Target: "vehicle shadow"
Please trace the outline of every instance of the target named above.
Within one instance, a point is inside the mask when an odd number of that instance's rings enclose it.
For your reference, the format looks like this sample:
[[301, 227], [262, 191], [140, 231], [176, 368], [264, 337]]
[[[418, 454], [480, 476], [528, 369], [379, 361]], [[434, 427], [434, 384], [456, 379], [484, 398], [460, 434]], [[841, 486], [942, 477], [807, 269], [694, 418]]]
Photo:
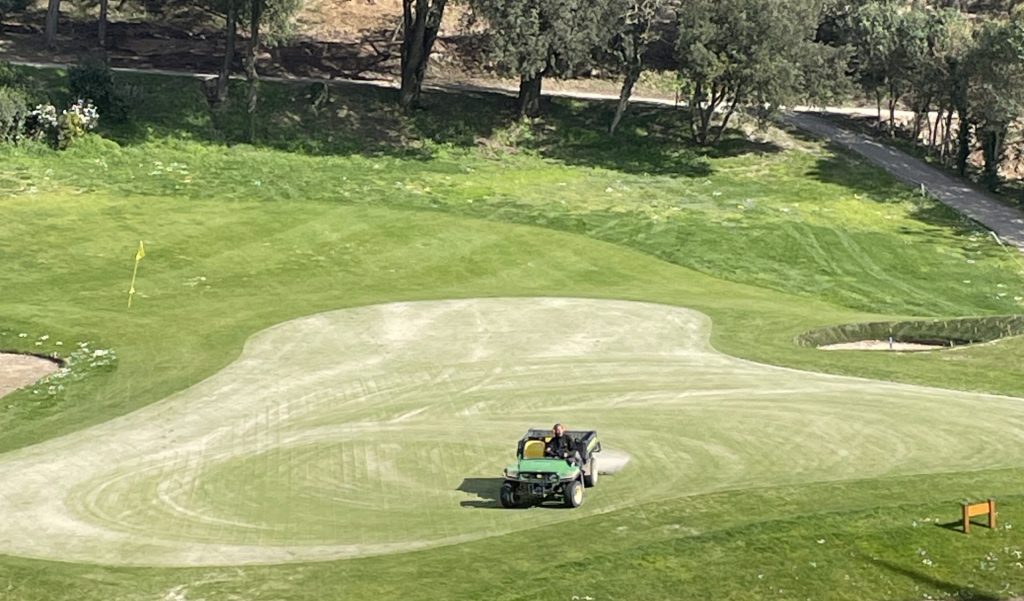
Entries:
[[465, 478], [456, 490], [477, 495], [476, 499], [461, 501], [459, 506], [473, 508], [484, 508], [497, 509], [502, 508], [499, 499], [499, 491], [504, 478], [489, 477], [491, 478]]

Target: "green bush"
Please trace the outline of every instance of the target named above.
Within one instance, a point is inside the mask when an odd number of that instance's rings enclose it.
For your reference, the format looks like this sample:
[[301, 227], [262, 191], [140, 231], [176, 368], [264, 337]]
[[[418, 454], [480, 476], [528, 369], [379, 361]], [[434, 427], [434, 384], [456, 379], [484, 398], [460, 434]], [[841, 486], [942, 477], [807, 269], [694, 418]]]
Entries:
[[91, 102], [105, 118], [115, 121], [123, 121], [128, 118], [129, 102], [142, 97], [138, 86], [123, 86], [115, 83], [113, 72], [104, 60], [96, 58], [85, 58], [76, 66], [69, 68], [67, 73], [69, 90], [73, 100], [77, 99]]
[[[20, 88], [22, 78], [18, 77], [15, 67], [8, 62], [4, 61], [0, 61], [0, 86], [11, 88]], [[1, 3], [5, 0], [0, 0]]]
[[28, 106], [28, 100], [24, 93], [19, 90], [4, 86], [0, 86], [0, 143], [11, 144], [20, 142], [24, 138], [26, 120], [29, 111]]

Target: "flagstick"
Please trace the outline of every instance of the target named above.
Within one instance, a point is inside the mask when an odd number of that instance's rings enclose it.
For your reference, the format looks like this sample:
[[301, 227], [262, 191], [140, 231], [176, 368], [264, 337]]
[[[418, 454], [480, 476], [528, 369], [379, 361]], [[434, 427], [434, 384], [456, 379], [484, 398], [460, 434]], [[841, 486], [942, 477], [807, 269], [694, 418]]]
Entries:
[[138, 267], [140, 260], [137, 258], [134, 265], [130, 288], [128, 295], [128, 308], [131, 308], [133, 296], [135, 292], [135, 285]]

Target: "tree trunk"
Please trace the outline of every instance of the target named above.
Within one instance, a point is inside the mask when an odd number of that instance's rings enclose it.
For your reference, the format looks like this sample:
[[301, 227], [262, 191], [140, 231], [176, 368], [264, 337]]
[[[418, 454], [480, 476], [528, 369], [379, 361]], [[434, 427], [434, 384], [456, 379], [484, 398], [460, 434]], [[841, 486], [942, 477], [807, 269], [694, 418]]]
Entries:
[[967, 162], [970, 154], [970, 124], [968, 120], [966, 107], [958, 107], [957, 110], [959, 124], [957, 140], [957, 151], [956, 166], [958, 174], [962, 177], [966, 175]]
[[98, 33], [99, 43], [100, 47], [106, 47], [106, 35], [108, 16], [108, 6], [109, 0], [100, 0], [99, 6]]
[[47, 47], [52, 49], [56, 48], [56, 40], [58, 25], [60, 5], [60, 0], [49, 0], [46, 19], [45, 34], [45, 38]]
[[947, 110], [943, 131], [943, 138], [942, 147], [940, 155], [945, 164], [946, 160], [950, 153], [950, 147], [952, 139], [952, 121], [954, 109], [950, 106]]
[[634, 86], [639, 78], [641, 71], [637, 68], [632, 68], [627, 71], [620, 93], [618, 104], [609, 131], [610, 135], [614, 135], [617, 128], [628, 106], [629, 100]]
[[987, 127], [982, 129], [979, 134], [984, 158], [983, 179], [987, 188], [992, 191], [996, 191], [999, 186], [999, 168], [1002, 161], [1003, 145], [1008, 127], [1000, 125], [995, 127]]
[[224, 61], [221, 69], [218, 75], [216, 90], [216, 98], [218, 103], [223, 103], [227, 100], [229, 79], [234, 59], [235, 48], [237, 29], [237, 21], [238, 11], [237, 0], [229, 0], [227, 8], [228, 10], [226, 20], [226, 44]]
[[931, 153], [936, 151], [939, 138], [939, 133], [945, 108], [940, 105], [937, 110], [936, 117], [933, 124], [929, 118], [929, 139], [928, 144]]
[[931, 122], [928, 115], [931, 102], [931, 98], [929, 97], [919, 104], [915, 109], [915, 113], [913, 131], [913, 141], [915, 145], [920, 143], [920, 138], [923, 127], [923, 123], [927, 123], [930, 129]]
[[740, 98], [738, 93], [734, 98], [720, 125], [717, 127], [716, 134], [713, 141], [716, 144], [720, 140], [727, 128], [730, 120], [734, 113], [738, 105]]
[[538, 74], [532, 77], [521, 76], [519, 91], [517, 102], [517, 108], [520, 116], [535, 117], [540, 114], [540, 106], [542, 82], [542, 74]]
[[890, 138], [895, 138], [895, 108], [897, 100], [894, 94], [890, 93], [888, 104], [889, 114], [888, 131]]
[[248, 141], [251, 143], [255, 141], [256, 135], [256, 113], [258, 98], [259, 77], [256, 66], [259, 45], [260, 23], [262, 16], [263, 0], [251, 0], [250, 23], [250, 42], [247, 53], [246, 68], [246, 73], [249, 86], [247, 111], [249, 119]]
[[426, 0], [403, 0], [403, 39], [401, 51], [401, 81], [399, 102], [401, 107], [407, 110], [418, 106], [427, 68], [434, 43], [439, 30], [447, 0], [433, 0], [432, 4]]
[[720, 98], [716, 93], [715, 86], [712, 85], [709, 99], [705, 96], [703, 84], [697, 81], [690, 101], [691, 123], [691, 130], [694, 142], [702, 146], [708, 145], [710, 141], [710, 134], [712, 118]]
[[882, 96], [881, 92], [876, 90], [876, 110], [877, 114], [876, 129], [880, 131], [882, 127], [882, 111], [881, 107], [882, 101]]

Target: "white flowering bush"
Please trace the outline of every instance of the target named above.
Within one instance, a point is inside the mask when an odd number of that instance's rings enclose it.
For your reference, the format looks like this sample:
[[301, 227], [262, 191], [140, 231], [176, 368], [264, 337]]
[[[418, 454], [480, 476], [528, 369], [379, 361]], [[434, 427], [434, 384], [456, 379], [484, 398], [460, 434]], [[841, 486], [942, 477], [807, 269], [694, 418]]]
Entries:
[[40, 104], [35, 106], [29, 113], [26, 121], [27, 135], [33, 139], [42, 140], [47, 139], [50, 134], [56, 131], [58, 116], [57, 108], [50, 104]]
[[29, 114], [27, 121], [28, 136], [35, 139], [45, 141], [58, 149], [65, 149], [77, 139], [96, 128], [99, 122], [99, 113], [96, 107], [89, 101], [79, 99], [68, 108], [58, 113], [57, 108], [50, 104], [39, 104]]
[[99, 117], [98, 112], [93, 104], [80, 99], [67, 109], [63, 111], [58, 119], [57, 132], [57, 149], [66, 149], [75, 140], [82, 137], [88, 132], [94, 129], [98, 123]]

